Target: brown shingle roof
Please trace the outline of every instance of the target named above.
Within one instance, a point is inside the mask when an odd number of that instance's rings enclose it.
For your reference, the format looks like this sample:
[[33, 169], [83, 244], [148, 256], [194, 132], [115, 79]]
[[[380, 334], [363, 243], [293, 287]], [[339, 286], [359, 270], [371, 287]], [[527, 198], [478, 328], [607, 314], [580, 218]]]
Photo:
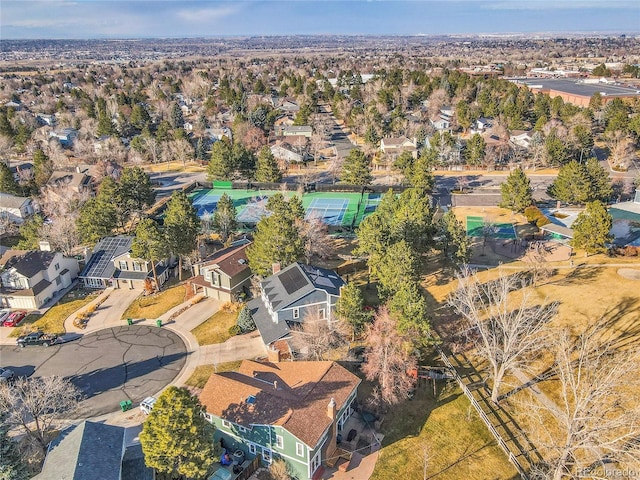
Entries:
[[[212, 375], [199, 396], [208, 413], [241, 425], [280, 425], [311, 448], [315, 447], [331, 422], [327, 414], [327, 407], [331, 398], [335, 399], [338, 411], [342, 407], [350, 395], [360, 382], [359, 378], [334, 362], [299, 362], [263, 363], [244, 360], [238, 372], [226, 372]], [[250, 405], [246, 400], [252, 394], [256, 401]]]
[[248, 261], [246, 254], [246, 248], [251, 244], [249, 243], [236, 247], [226, 248], [215, 253], [210, 257], [205, 260], [202, 264], [203, 267], [214, 265], [218, 265], [218, 269], [230, 277], [234, 277], [236, 275], [249, 268]]

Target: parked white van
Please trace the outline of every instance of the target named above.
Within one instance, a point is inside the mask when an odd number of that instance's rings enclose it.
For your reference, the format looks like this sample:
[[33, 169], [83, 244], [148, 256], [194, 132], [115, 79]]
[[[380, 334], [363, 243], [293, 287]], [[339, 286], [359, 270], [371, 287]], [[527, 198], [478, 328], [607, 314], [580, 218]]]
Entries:
[[147, 415], [152, 411], [154, 405], [157, 400], [155, 397], [147, 397], [141, 402], [140, 406], [140, 410]]

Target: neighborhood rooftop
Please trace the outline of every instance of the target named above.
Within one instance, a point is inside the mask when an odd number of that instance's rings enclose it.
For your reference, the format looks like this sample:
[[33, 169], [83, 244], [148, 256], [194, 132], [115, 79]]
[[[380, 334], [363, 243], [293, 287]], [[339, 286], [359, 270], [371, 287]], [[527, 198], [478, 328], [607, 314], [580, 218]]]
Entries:
[[232, 422], [248, 427], [252, 425], [280, 425], [308, 446], [314, 447], [331, 423], [331, 419], [326, 415], [328, 403], [333, 397], [338, 405], [343, 405], [353, 390], [360, 382], [359, 378], [334, 362], [325, 361], [321, 362], [286, 362], [274, 364], [244, 360], [237, 372], [225, 372], [212, 375], [200, 395], [200, 399], [207, 412]]
[[82, 277], [93, 278], [98, 278], [111, 277], [114, 273], [116, 269], [113, 263], [113, 259], [129, 251], [131, 248], [133, 237], [121, 236], [123, 237], [107, 237], [101, 240], [95, 247], [93, 251], [93, 255], [81, 275]]

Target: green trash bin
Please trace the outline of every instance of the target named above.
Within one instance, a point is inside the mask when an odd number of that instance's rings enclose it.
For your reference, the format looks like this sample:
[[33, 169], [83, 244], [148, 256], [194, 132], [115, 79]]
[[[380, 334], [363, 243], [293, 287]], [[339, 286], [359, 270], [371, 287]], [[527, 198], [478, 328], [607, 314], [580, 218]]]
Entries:
[[120, 402], [120, 407], [122, 412], [125, 412], [131, 409], [132, 407], [132, 401], [130, 400], [124, 400]]
[[133, 320], [131, 318], [127, 318], [127, 324], [129, 325], [133, 325]]
[[156, 325], [157, 327], [161, 327], [162, 325], [162, 321], [161, 319], [157, 319], [156, 321]]

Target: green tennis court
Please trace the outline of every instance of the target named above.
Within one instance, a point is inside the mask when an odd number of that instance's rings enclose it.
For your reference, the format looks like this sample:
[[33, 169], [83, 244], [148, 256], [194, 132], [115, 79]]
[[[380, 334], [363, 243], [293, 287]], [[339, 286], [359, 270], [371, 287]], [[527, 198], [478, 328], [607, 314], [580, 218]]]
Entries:
[[482, 217], [472, 216], [466, 216], [467, 235], [471, 237], [482, 237], [502, 239], [516, 239], [517, 235], [513, 223], [497, 223], [491, 222]]
[[[318, 218], [328, 225], [336, 227], [357, 227], [365, 217], [374, 212], [380, 201], [380, 194], [340, 192], [313, 192], [302, 194], [302, 202], [306, 218]], [[223, 185], [216, 183], [213, 189], [205, 189], [195, 190], [189, 195], [191, 199], [199, 217], [211, 215], [215, 212], [219, 199], [223, 194], [227, 194], [233, 202], [237, 212], [237, 220], [242, 223], [249, 224], [255, 224], [267, 213], [266, 204], [269, 197], [276, 193], [281, 193], [288, 198], [299, 193], [290, 191], [231, 189], [228, 184]]]

